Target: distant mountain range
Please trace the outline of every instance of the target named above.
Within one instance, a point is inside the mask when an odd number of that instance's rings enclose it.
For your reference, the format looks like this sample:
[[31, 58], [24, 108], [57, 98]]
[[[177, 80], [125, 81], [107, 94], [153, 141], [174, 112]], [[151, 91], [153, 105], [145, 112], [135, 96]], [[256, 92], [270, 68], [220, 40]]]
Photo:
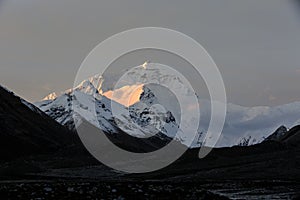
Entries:
[[[36, 106], [56, 121], [72, 130], [75, 128], [74, 119], [80, 122], [81, 117], [107, 133], [117, 133], [121, 130], [132, 136], [143, 138], [153, 135], [159, 132], [171, 138], [176, 137], [175, 139], [186, 145], [191, 138], [189, 138], [190, 133], [184, 133], [179, 128], [180, 117], [178, 111], [178, 104], [165, 89], [151, 85], [143, 86], [140, 94], [139, 101], [127, 107], [105, 96], [104, 87], [102, 89], [103, 77], [97, 75], [83, 82], [75, 88], [67, 90], [60, 95], [52, 94], [46, 97], [42, 101], [34, 103]], [[263, 106], [253, 107], [244, 107], [232, 104], [227, 104], [227, 115], [224, 128], [221, 137], [217, 143], [217, 147], [240, 145], [253, 145], [261, 142], [276, 130], [280, 126], [292, 127], [300, 123], [300, 102], [293, 103], [272, 107]], [[179, 90], [179, 95], [186, 96], [197, 95], [188, 89], [178, 77], [161, 75], [159, 70], [151, 69], [147, 64], [147, 70], [151, 71], [146, 73], [144, 67], [136, 68], [131, 74], [133, 81], [135, 77], [142, 77], [146, 81], [149, 79], [157, 79], [163, 82], [168, 82]], [[198, 98], [200, 106], [201, 118], [197, 136], [190, 147], [194, 148], [205, 144], [205, 137], [210, 118], [210, 101]], [[185, 122], [187, 127], [192, 126], [188, 123], [198, 123], [186, 116]], [[154, 107], [159, 104], [163, 105], [165, 109], [156, 108]], [[122, 93], [122, 88], [118, 88], [118, 93]], [[124, 95], [120, 98], [129, 98]], [[112, 106], [114, 109], [114, 114], [112, 114]], [[131, 86], [124, 86], [124, 89]], [[178, 135], [174, 135], [178, 130]], [[97, 116], [94, 117], [95, 112]]]

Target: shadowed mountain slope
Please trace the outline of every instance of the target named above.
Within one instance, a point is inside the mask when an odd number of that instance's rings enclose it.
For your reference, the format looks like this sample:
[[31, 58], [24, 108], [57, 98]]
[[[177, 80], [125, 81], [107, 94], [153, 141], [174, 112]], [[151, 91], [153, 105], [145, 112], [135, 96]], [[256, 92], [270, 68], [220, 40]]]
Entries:
[[0, 148], [1, 146], [0, 157], [1, 160], [10, 160], [21, 156], [38, 154], [54, 152], [64, 147], [74, 144], [77, 136], [71, 133], [71, 132], [34, 106], [17, 96], [13, 93], [0, 86]]

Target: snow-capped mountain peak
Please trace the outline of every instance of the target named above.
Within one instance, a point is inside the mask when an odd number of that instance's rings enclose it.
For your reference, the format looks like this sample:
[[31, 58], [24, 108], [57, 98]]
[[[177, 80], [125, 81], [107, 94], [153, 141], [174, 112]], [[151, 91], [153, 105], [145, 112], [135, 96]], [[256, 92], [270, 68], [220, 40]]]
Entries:
[[[179, 102], [182, 104], [191, 104], [190, 97], [195, 96], [201, 106], [201, 117], [198, 131], [197, 141], [192, 143], [192, 148], [203, 144], [210, 120], [211, 105], [209, 100], [199, 99], [193, 91], [186, 87], [183, 81], [178, 77], [171, 74], [167, 75], [163, 68], [157, 68], [156, 63], [147, 63], [146, 69], [140, 66], [128, 71], [128, 85], [118, 87], [115, 91], [103, 90], [103, 77], [97, 75], [89, 79], [84, 81], [76, 87], [67, 91], [60, 96], [36, 103], [39, 108], [58, 121], [63, 124], [74, 128], [73, 115], [73, 109], [74, 105], [79, 111], [79, 115], [106, 132], [111, 133], [118, 132], [120, 129], [132, 136], [141, 137], [147, 137], [159, 131], [164, 134], [170, 137], [174, 137], [174, 134], [179, 130], [179, 139], [183, 144], [187, 140], [189, 135], [194, 134], [188, 129], [183, 133], [178, 126], [182, 119], [187, 128], [188, 127], [199, 123], [199, 121], [187, 115], [182, 117], [180, 111], [180, 106], [177, 97], [186, 97], [184, 102]], [[265, 106], [249, 107], [245, 107], [233, 104], [227, 104], [227, 113], [225, 125], [217, 146], [251, 145], [259, 143], [269, 136], [273, 131], [282, 124], [291, 127], [300, 122], [300, 102], [293, 103], [272, 107]], [[138, 94], [140, 98], [132, 104], [127, 104], [114, 98], [107, 93], [117, 92], [118, 94], [126, 94], [127, 98], [132, 93], [127, 90], [133, 90], [143, 87]], [[159, 84], [167, 84], [177, 91], [176, 96], [169, 91], [169, 88], [163, 87]], [[192, 104], [187, 113], [193, 113], [197, 104]], [[117, 114], [113, 113], [113, 107], [117, 107]], [[96, 109], [96, 119], [92, 111]], [[124, 95], [116, 96], [123, 99]], [[155, 84], [148, 84], [149, 81]]]
[[90, 78], [89, 77], [89, 82], [93, 84], [93, 86], [97, 89], [100, 94], [104, 93], [103, 92], [102, 89], [103, 91], [102, 85], [104, 81], [104, 78], [100, 75], [96, 75], [94, 76]]
[[45, 100], [53, 100], [57, 98], [58, 97], [56, 93], [55, 92], [51, 93], [42, 99]]
[[99, 92], [98, 91], [90, 80], [85, 80], [81, 82], [78, 86], [71, 90], [69, 90], [70, 92], [79, 91], [80, 91], [86, 94], [92, 95], [99, 94]]

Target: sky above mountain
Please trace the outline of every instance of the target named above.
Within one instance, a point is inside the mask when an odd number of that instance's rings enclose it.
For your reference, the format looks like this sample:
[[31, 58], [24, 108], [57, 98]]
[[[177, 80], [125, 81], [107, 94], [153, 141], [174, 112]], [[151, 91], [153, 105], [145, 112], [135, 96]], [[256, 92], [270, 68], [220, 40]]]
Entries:
[[[299, 80], [300, 76], [300, 37], [300, 17], [297, 4], [293, 1], [269, 0], [253, 0], [249, 1], [229, 0], [200, 1], [196, 0], [187, 2], [178, 0], [164, 1], [117, 0], [105, 1], [56, 0], [50, 1], [28, 0], [1, 0], [0, 5], [0, 76], [1, 84], [8, 87], [26, 99], [32, 101], [38, 101], [51, 92], [59, 92], [72, 87], [77, 70], [85, 57], [97, 44], [112, 35], [131, 28], [150, 26], [164, 27], [180, 31], [192, 37], [205, 47], [217, 64], [223, 76], [228, 96], [229, 102], [246, 106], [263, 105], [278, 105], [300, 100]], [[147, 60], [147, 55], [132, 57], [137, 66]], [[197, 85], [197, 80], [193, 80]]]

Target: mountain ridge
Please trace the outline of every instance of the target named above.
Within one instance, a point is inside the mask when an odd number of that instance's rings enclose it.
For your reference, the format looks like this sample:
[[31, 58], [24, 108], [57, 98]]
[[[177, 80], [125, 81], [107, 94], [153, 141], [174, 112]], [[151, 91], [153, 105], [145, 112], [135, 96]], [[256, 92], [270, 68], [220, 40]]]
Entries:
[[[271, 133], [281, 125], [283, 124], [288, 127], [292, 127], [300, 122], [300, 116], [297, 110], [300, 106], [300, 102], [296, 102], [274, 107], [261, 106], [253, 107], [244, 107], [229, 103], [227, 106], [228, 110], [223, 132], [217, 146], [232, 146], [241, 144], [246, 145], [251, 145], [262, 142]], [[102, 95], [102, 85], [104, 81], [103, 76], [96, 76], [84, 81], [78, 86], [65, 92], [61, 96], [68, 94], [69, 96], [74, 91], [80, 90], [85, 97], [89, 99], [88, 94], [97, 100], [101, 101], [103, 98], [105, 102], [101, 105], [111, 110], [111, 101], [117, 108], [119, 116], [115, 117], [110, 114], [109, 122], [103, 122], [110, 131], [115, 132], [113, 126], [118, 125], [127, 128], [122, 130], [132, 135], [139, 137], [144, 137], [143, 130], [130, 121], [131, 119], [123, 112], [128, 112], [125, 107]], [[199, 144], [199, 138], [193, 142], [192, 147], [196, 147], [203, 143], [210, 118], [210, 102], [207, 100], [199, 99], [201, 107], [201, 119], [198, 134], [202, 133], [201, 137], [201, 141]], [[165, 101], [166, 95], [165, 91], [160, 91], [160, 88], [151, 88], [144, 86], [144, 90], [141, 95], [141, 100], [147, 104], [147, 101], [155, 101], [155, 104], [159, 104], [163, 101], [164, 105], [169, 101]], [[52, 111], [43, 107], [49, 102], [49, 100], [43, 101], [34, 104], [47, 113], [55, 119], [58, 117], [52, 114], [60, 111], [60, 108]], [[167, 108], [179, 124], [179, 117], [176, 115], [178, 111], [178, 106], [175, 104]], [[68, 113], [72, 108], [65, 103], [61, 105], [54, 106], [54, 108], [61, 106], [61, 112], [65, 109]], [[70, 129], [74, 128], [74, 122], [68, 124]], [[98, 113], [104, 113], [111, 112], [112, 110], [104, 112], [100, 109]], [[101, 128], [97, 121], [94, 121], [93, 124]], [[86, 107], [82, 96], [82, 108]], [[128, 107], [132, 108], [140, 103], [138, 102]], [[64, 125], [69, 123], [61, 120], [59, 122]], [[155, 96], [156, 100], [151, 100], [152, 96], [151, 93]], [[177, 88], [183, 87], [179, 81]], [[141, 73], [145, 71], [144, 69], [138, 69]], [[69, 121], [73, 121], [70, 118], [71, 114], [69, 112]], [[93, 104], [92, 100], [87, 103], [89, 104]], [[58, 96], [53, 102], [59, 98]], [[265, 120], [265, 124], [261, 123]], [[187, 89], [182, 90], [187, 92]]]

